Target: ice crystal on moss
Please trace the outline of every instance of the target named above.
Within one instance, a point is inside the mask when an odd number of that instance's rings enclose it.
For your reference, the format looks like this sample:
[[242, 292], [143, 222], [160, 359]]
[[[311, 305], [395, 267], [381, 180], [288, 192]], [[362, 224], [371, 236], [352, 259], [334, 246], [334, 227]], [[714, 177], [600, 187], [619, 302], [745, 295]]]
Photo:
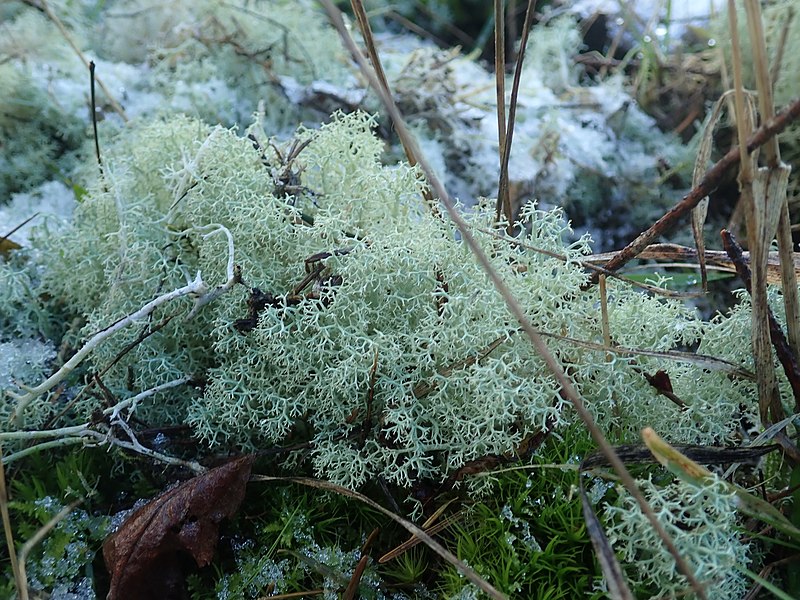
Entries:
[[[74, 598], [85, 598], [87, 593], [85, 575], [85, 566], [91, 563], [99, 547], [99, 543], [108, 531], [108, 519], [92, 516], [81, 508], [75, 508], [62, 520], [56, 526], [34, 551], [27, 564], [28, 581], [32, 589], [40, 591], [48, 591], [57, 588], [64, 598], [69, 598], [69, 594], [76, 594]], [[52, 497], [47, 496], [35, 501], [31, 507], [18, 507], [18, 509], [32, 511], [38, 514], [43, 524], [56, 515], [64, 506], [60, 501]]]

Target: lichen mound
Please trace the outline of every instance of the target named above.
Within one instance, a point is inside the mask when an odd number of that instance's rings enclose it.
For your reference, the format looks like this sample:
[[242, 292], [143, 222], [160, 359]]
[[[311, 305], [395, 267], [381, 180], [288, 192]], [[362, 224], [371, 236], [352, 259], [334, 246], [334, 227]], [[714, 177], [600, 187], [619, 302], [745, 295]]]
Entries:
[[[229, 254], [226, 236], [207, 234], [222, 225], [230, 233], [242, 282], [188, 319], [193, 304], [187, 297], [156, 311], [149, 322], [126, 330], [100, 346], [91, 358], [98, 369], [117, 361], [103, 381], [120, 398], [189, 374], [199, 385], [137, 406], [137, 417], [155, 425], [186, 422], [207, 447], [248, 449], [300, 445], [288, 463], [310, 462], [317, 475], [354, 489], [375, 476], [407, 488], [420, 479], [442, 481], [469, 461], [491, 454], [512, 456], [532, 434], [565, 426], [574, 419], [554, 380], [530, 344], [520, 334], [503, 301], [461, 240], [454, 226], [426, 206], [417, 172], [405, 164], [381, 165], [382, 142], [372, 134], [373, 118], [356, 113], [336, 116], [319, 130], [300, 130], [293, 141], [274, 145], [258, 120], [244, 135], [181, 117], [131, 127], [108, 152], [102, 176], [77, 209], [71, 230], [39, 240], [45, 251], [44, 289], [87, 320], [87, 337], [200, 272], [211, 287], [223, 283]], [[601, 342], [597, 291], [581, 291], [587, 275], [579, 260], [590, 251], [588, 238], [564, 245], [569, 229], [560, 212], [531, 209], [522, 213], [519, 226], [528, 232], [512, 242], [497, 237], [492, 211], [478, 208], [468, 214], [469, 225], [535, 326], [552, 336], [551, 343], [603, 427], [624, 439], [646, 424], [668, 423], [674, 441], [725, 438], [739, 395], [731, 393], [729, 403], [697, 393], [697, 401], [682, 411], [659, 395], [641, 374], [664, 368], [664, 360], [642, 356], [633, 361], [574, 344], [566, 338]], [[616, 344], [662, 351], [697, 341], [703, 327], [692, 311], [676, 301], [648, 297], [624, 285], [610, 285], [610, 325]], [[696, 369], [669, 363], [676, 393], [698, 387]], [[706, 373], [704, 386], [733, 387], [725, 373]], [[76, 407], [89, 415], [98, 401], [86, 398]]]

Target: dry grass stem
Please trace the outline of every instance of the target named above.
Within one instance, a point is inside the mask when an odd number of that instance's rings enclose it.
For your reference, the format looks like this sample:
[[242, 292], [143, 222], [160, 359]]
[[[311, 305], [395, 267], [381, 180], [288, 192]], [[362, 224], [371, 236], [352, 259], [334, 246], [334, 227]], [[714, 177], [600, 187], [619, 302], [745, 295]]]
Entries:
[[[763, 146], [766, 157], [767, 171], [762, 176], [766, 180], [764, 201], [768, 215], [774, 210], [780, 212], [777, 228], [778, 247], [782, 262], [786, 266], [782, 271], [784, 308], [790, 345], [795, 355], [800, 357], [800, 301], [798, 297], [797, 280], [794, 269], [788, 268], [789, 260], [793, 252], [790, 215], [786, 193], [789, 168], [781, 162], [779, 145], [777, 137], [773, 137]], [[745, 0], [749, 34], [752, 46], [760, 113], [763, 120], [773, 119], [774, 107], [772, 88], [772, 79], [769, 70], [766, 44], [759, 1], [755, 0]], [[770, 245], [772, 238], [772, 231], [769, 239], [765, 242]]]
[[[795, 356], [788, 343], [779, 323], [768, 305], [767, 310], [769, 322], [770, 338], [793, 392], [796, 410], [800, 411], [800, 371]], [[743, 260], [741, 249], [729, 231], [722, 230], [722, 237], [724, 246], [736, 266], [737, 271], [748, 292], [750, 292], [752, 283], [750, 270]]]
[[790, 6], [787, 11], [777, 46], [774, 58], [773, 63], [770, 69], [770, 81], [774, 87], [780, 75], [784, 53], [786, 48], [786, 43], [790, 27], [794, 18], [794, 7]]
[[496, 204], [495, 220], [499, 222], [501, 214], [505, 215], [508, 224], [512, 224], [510, 201], [510, 196], [503, 192], [503, 179], [504, 169], [507, 164], [506, 155], [506, 137], [507, 133], [505, 99], [505, 35], [504, 0], [494, 0], [495, 44], [495, 71], [496, 93], [496, 113], [498, 132], [498, 148], [500, 171], [499, 189]]
[[[728, 11], [731, 35], [735, 114], [740, 156], [739, 187], [745, 215], [751, 259], [752, 284], [751, 289], [752, 310], [751, 327], [751, 342], [757, 378], [759, 410], [761, 420], [764, 427], [784, 417], [773, 365], [772, 346], [770, 340], [766, 283], [767, 260], [770, 244], [776, 233], [781, 206], [770, 201], [764, 181], [766, 173], [757, 169], [755, 156], [748, 155], [745, 140], [752, 130], [756, 117], [753, 110], [746, 105], [742, 69], [741, 45], [738, 34], [736, 9], [733, 0], [729, 0]], [[774, 138], [764, 144], [768, 147], [774, 142]]]
[[[381, 93], [391, 97], [391, 90], [387, 79], [378, 53], [373, 34], [366, 11], [363, 5], [363, 0], [351, 0], [351, 4], [361, 32], [365, 42], [370, 60], [373, 66], [374, 72], [380, 85]], [[417, 165], [419, 161], [417, 150], [408, 146], [402, 138], [400, 140], [409, 163], [413, 167]], [[424, 197], [434, 214], [438, 213], [430, 191], [427, 187], [423, 192]]]
[[80, 498], [65, 507], [44, 525], [28, 540], [23, 545], [18, 555], [18, 562], [19, 574], [22, 587], [19, 591], [20, 593], [20, 600], [28, 600], [28, 596], [27, 578], [25, 566], [27, 557], [33, 547], [45, 538], [50, 531], [76, 507], [84, 501]]
[[8, 503], [9, 499], [6, 481], [4, 465], [2, 459], [2, 446], [0, 443], [0, 512], [2, 519], [8, 553], [14, 579], [18, 594], [22, 598], [24, 589], [27, 593], [27, 586], [20, 571], [14, 542], [8, 507]]
[[[472, 234], [468, 225], [459, 214], [444, 187], [424, 158], [419, 163], [435, 193], [445, 206], [450, 217], [462, 235], [462, 239], [472, 252], [503, 298], [511, 312], [561, 386], [561, 392], [572, 404], [597, 444], [619, 476], [623, 484], [636, 500], [642, 511], [676, 562], [679, 571], [687, 578], [696, 594], [703, 599], [707, 598], [705, 591], [695, 576], [693, 570], [679, 553], [674, 543], [661, 524], [625, 466], [616, 454], [613, 447], [601, 432], [563, 368], [550, 351], [543, 339], [529, 321], [524, 311], [494, 268]], [[417, 156], [423, 158], [415, 140], [406, 126], [403, 119], [392, 98], [382, 90], [376, 77], [356, 46], [344, 24], [341, 13], [330, 0], [320, 0], [332, 23], [373, 88], [379, 93], [401, 139], [406, 137], [406, 143], [414, 149]]]
[[[455, 567], [468, 579], [491, 597], [497, 599], [506, 599], [505, 595], [500, 592], [482, 578], [471, 568], [446, 549], [421, 528], [387, 509], [363, 494], [323, 481], [308, 478], [296, 477], [276, 477], [253, 474], [250, 480], [255, 481], [275, 482], [279, 481], [296, 483], [315, 488], [332, 492], [355, 499], [367, 505], [388, 517], [403, 527], [413, 535], [424, 543], [442, 558]], [[324, 5], [329, 0], [321, 0]]]
[[[72, 38], [65, 26], [58, 16], [51, 10], [46, 0], [40, 0], [41, 7], [50, 20], [55, 24], [66, 41], [83, 63], [88, 71], [90, 68], [90, 62]], [[93, 76], [97, 83], [103, 91], [109, 103], [114, 110], [121, 117], [124, 122], [128, 122], [128, 118], [124, 110], [99, 77]]]
[[529, 0], [522, 32], [519, 51], [517, 56], [511, 94], [507, 127], [503, 148], [501, 152], [501, 164], [496, 216], [499, 220], [501, 202], [508, 228], [508, 233], [512, 234], [513, 218], [513, 209], [511, 205], [509, 185], [509, 175], [508, 170], [516, 116], [519, 90], [522, 74], [522, 68], [536, 4], [536, 0]]

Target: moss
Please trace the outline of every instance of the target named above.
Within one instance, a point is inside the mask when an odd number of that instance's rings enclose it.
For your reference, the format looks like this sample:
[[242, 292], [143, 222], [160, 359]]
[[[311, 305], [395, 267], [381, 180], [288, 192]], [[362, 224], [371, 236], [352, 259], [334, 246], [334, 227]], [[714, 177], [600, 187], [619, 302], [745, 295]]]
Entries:
[[0, 77], [4, 83], [0, 96], [0, 204], [14, 192], [27, 191], [48, 180], [63, 175], [72, 161], [70, 157], [81, 147], [84, 137], [84, 123], [61, 108], [55, 99], [50, 98], [20, 65], [0, 64]]
[[[570, 427], [559, 440], [551, 438], [530, 465], [496, 475], [491, 495], [464, 511], [466, 515], [451, 529], [452, 543], [458, 556], [510, 597], [538, 599], [564, 599], [582, 597], [601, 597], [594, 589], [595, 565], [590, 541], [586, 530], [579, 497], [575, 489], [578, 481], [577, 470], [570, 468], [578, 458], [590, 452], [591, 445], [586, 435], [576, 427]], [[442, 596], [455, 597], [465, 586], [463, 578], [450, 567], [442, 576]]]
[[[82, 499], [81, 503], [70, 511], [41, 542], [33, 547], [26, 563], [29, 587], [32, 592], [45, 592], [73, 597], [68, 594], [84, 594], [79, 597], [94, 597], [92, 577], [92, 563], [111, 527], [110, 519], [97, 510], [96, 504], [98, 488], [107, 486], [109, 482], [101, 480], [99, 464], [105, 462], [102, 456], [90, 450], [81, 450], [73, 453], [43, 457], [39, 463], [34, 459], [28, 466], [29, 470], [14, 477], [11, 487], [12, 502], [8, 503], [13, 515], [14, 538], [20, 544], [31, 538], [38, 529], [47, 523], [66, 506], [76, 500]], [[8, 581], [14, 584], [8, 567]]]

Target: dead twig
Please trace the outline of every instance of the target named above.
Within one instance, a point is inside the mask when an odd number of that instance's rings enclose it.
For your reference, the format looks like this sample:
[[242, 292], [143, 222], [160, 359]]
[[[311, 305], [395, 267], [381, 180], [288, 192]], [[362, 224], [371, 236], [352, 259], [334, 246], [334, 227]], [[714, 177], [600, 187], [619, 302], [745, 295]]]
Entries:
[[0, 513], [2, 517], [2, 521], [5, 534], [5, 538], [15, 584], [19, 597], [22, 598], [27, 592], [27, 585], [20, 572], [16, 553], [8, 508], [8, 500], [9, 500], [6, 483], [5, 471], [2, 459], [2, 447], [0, 444]]
[[507, 172], [507, 163], [505, 153], [507, 149], [506, 140], [507, 130], [505, 108], [505, 19], [503, 14], [504, 4], [503, 0], [494, 0], [495, 44], [495, 71], [496, 93], [496, 112], [498, 131], [498, 145], [500, 164], [500, 176], [495, 218], [496, 222], [500, 220], [501, 213], [505, 214], [508, 226], [512, 226], [512, 215], [508, 190], [503, 187], [504, 172]]
[[[366, 45], [369, 58], [383, 93], [391, 97], [391, 89], [382, 66], [380, 58], [375, 45], [374, 38], [362, 0], [351, 0], [351, 5], [357, 20], [358, 24]], [[419, 161], [418, 150], [407, 144], [407, 142], [401, 135], [400, 140], [407, 158], [409, 164], [412, 168], [417, 165]], [[434, 201], [429, 187], [427, 185], [422, 193], [433, 214], [438, 214], [438, 209]]]
[[[800, 368], [780, 324], [769, 307], [767, 307], [770, 333], [770, 339], [792, 389], [795, 400], [795, 410], [800, 413]], [[724, 248], [729, 255], [746, 290], [750, 293], [752, 284], [751, 273], [749, 268], [744, 259], [742, 249], [728, 230], [722, 230], [721, 234]]]
[[41, 7], [47, 16], [56, 26], [63, 37], [86, 67], [90, 70], [94, 79], [103, 91], [106, 96], [107, 100], [115, 112], [122, 118], [123, 122], [127, 122], [128, 118], [122, 106], [119, 104], [100, 78], [94, 75], [94, 70], [89, 61], [73, 39], [63, 23], [57, 15], [50, 8], [46, 0], [40, 0]]
[[[667, 232], [688, 212], [713, 191], [717, 188], [728, 171], [740, 162], [739, 149], [734, 147], [708, 171], [699, 184], [693, 189], [677, 204], [645, 231], [640, 234], [604, 266], [607, 271], [616, 271], [636, 257], [657, 238]], [[800, 98], [797, 98], [774, 117], [762, 125], [747, 141], [747, 153], [751, 152], [763, 145], [770, 139], [781, 132], [800, 116]], [[594, 273], [586, 287], [597, 283], [600, 274]]]

